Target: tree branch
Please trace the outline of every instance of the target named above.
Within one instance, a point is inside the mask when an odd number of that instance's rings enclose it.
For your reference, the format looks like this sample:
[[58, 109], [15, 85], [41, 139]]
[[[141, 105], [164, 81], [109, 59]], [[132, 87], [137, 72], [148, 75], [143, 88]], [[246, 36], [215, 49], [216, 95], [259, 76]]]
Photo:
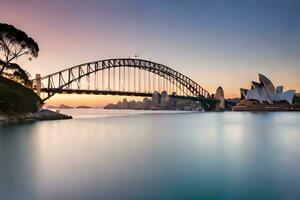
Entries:
[[9, 59], [7, 63], [8, 63], [14, 59], [22, 56], [23, 55], [28, 54], [28, 51], [26, 51], [22, 53], [21, 52], [20, 50], [19, 53], [11, 58]]

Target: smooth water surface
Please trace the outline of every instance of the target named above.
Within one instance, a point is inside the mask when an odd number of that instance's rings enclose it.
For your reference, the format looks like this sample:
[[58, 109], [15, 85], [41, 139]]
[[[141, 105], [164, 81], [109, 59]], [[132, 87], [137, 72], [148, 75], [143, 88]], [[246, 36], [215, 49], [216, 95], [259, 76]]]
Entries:
[[102, 199], [106, 200], [131, 199], [176, 199], [180, 200], [185, 199], [300, 199], [300, 113], [293, 112], [279, 113], [261, 113], [239, 112], [210, 113], [173, 112], [113, 111], [99, 110], [73, 110], [65, 111], [75, 115], [78, 119], [61, 121], [48, 121], [4, 127], [0, 127], [0, 199]]

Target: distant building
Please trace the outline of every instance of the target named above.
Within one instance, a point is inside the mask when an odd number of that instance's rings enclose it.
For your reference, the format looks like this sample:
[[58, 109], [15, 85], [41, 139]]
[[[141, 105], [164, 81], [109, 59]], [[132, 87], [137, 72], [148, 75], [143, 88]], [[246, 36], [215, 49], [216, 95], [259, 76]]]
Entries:
[[121, 104], [121, 108], [127, 109], [126, 108], [128, 107], [128, 100], [125, 98], [124, 98]]
[[150, 101], [146, 96], [143, 100], [143, 104], [145, 104], [146, 105], [150, 103]]
[[155, 91], [152, 96], [152, 103], [155, 105], [157, 105], [161, 103], [161, 94], [160, 96], [159, 92]]
[[[173, 97], [169, 97], [169, 103], [170, 107], [175, 108], [176, 108], [177, 103], [177, 99]], [[173, 94], [175, 97], [176, 93], [177, 92], [173, 92], [172, 96]]]
[[259, 74], [259, 83], [253, 81], [252, 83], [251, 90], [244, 89], [242, 88], [240, 89], [241, 95], [241, 99], [250, 100], [255, 100], [262, 104], [263, 103], [273, 104], [277, 102], [285, 101], [291, 104], [293, 103], [293, 99], [295, 95], [295, 90], [290, 90], [283, 92], [283, 86], [278, 86], [276, 90], [272, 82], [265, 76], [261, 74]]
[[163, 91], [161, 94], [161, 105], [164, 106], [168, 105], [168, 95], [166, 91]]

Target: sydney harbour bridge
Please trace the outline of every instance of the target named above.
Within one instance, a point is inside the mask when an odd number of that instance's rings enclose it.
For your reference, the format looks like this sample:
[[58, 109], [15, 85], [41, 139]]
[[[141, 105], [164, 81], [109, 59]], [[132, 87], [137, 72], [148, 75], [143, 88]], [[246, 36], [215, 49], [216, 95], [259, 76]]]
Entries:
[[38, 75], [33, 81], [34, 88], [44, 102], [56, 94], [82, 94], [105, 95], [137, 96], [144, 97], [151, 97], [154, 92], [159, 92], [166, 91], [169, 95], [171, 97], [179, 99], [187, 99], [201, 102], [206, 109], [212, 109], [219, 101], [211, 97], [208, 91], [203, 88], [197, 83], [183, 74], [171, 68], [164, 65], [147, 60], [134, 58], [121, 58], [117, 59], [108, 59], [95, 61], [74, 66], [48, 75], [42, 77]]

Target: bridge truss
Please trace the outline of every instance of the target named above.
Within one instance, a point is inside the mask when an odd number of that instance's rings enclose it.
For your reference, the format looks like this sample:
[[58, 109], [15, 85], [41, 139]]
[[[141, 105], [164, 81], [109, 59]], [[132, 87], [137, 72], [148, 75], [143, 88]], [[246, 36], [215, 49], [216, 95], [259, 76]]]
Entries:
[[155, 91], [158, 92], [166, 91], [171, 96], [182, 99], [188, 99], [209, 102], [214, 102], [215, 100], [211, 98], [209, 93], [193, 80], [179, 72], [167, 66], [150, 61], [141, 59], [123, 58], [119, 59], [110, 59], [102, 60], [86, 63], [65, 69], [55, 73], [50, 74], [39, 79], [33, 80], [34, 88], [40, 93], [41, 91], [41, 98], [45, 101], [57, 93], [64, 94], [76, 93], [77, 94], [89, 94], [112, 95], [141, 96], [150, 97]]

